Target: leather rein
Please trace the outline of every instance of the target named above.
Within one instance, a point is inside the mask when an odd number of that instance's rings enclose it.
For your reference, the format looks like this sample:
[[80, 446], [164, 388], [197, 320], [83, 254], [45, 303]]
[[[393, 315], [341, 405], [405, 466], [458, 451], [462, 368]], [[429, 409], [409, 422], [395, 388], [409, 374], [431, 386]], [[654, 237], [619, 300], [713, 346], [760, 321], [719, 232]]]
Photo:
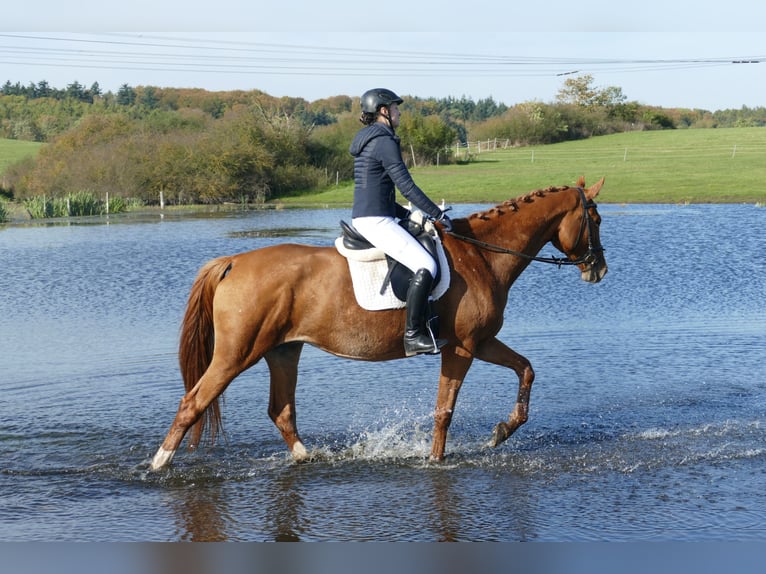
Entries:
[[533, 261], [552, 264], [559, 266], [570, 266], [583, 264], [592, 265], [597, 261], [597, 254], [605, 250], [601, 247], [594, 247], [592, 239], [592, 220], [588, 209], [597, 205], [593, 202], [586, 199], [584, 191], [581, 187], [576, 187], [580, 195], [584, 214], [582, 218], [578, 240], [572, 250], [576, 249], [580, 242], [583, 232], [587, 226], [588, 249], [586, 253], [575, 259], [571, 259], [553, 256], [549, 257], [540, 257], [509, 249], [452, 232], [447, 233], [453, 237], [462, 241], [475, 245], [492, 252], [517, 256]]

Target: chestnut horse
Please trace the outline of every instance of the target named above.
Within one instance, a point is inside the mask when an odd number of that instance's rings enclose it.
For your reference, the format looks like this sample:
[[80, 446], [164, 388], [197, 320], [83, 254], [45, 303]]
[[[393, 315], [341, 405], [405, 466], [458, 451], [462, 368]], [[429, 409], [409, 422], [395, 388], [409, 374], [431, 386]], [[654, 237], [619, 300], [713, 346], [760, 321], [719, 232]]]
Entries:
[[[166, 438], [150, 463], [153, 471], [169, 464], [190, 427], [189, 449], [196, 447], [207, 424], [213, 441], [222, 423], [218, 399], [233, 379], [264, 357], [270, 372], [270, 394], [268, 414], [281, 433], [295, 461], [309, 457], [297, 431], [295, 403], [298, 363], [305, 342], [338, 356], [370, 361], [381, 361], [404, 358], [403, 337], [405, 309], [366, 311], [356, 303], [346, 259], [332, 246], [320, 247], [295, 244], [281, 244], [212, 260], [202, 267], [191, 289], [181, 331], [179, 359], [186, 390]], [[438, 462], [445, 457], [446, 436], [461, 385], [474, 358], [513, 369], [519, 380], [517, 402], [507, 421], [496, 424], [490, 444], [496, 447], [527, 421], [529, 401], [534, 372], [529, 361], [497, 339], [510, 287], [532, 260], [579, 267], [583, 281], [598, 283], [608, 271], [599, 236], [600, 217], [594, 201], [605, 180], [584, 189], [584, 178], [579, 178], [578, 187], [549, 187], [464, 218], [454, 218], [451, 234], [439, 228], [450, 269], [451, 287], [434, 305], [440, 320], [440, 336], [449, 342], [441, 351], [441, 369], [435, 407], [431, 459]], [[544, 258], [536, 255], [550, 241], [566, 258]]]

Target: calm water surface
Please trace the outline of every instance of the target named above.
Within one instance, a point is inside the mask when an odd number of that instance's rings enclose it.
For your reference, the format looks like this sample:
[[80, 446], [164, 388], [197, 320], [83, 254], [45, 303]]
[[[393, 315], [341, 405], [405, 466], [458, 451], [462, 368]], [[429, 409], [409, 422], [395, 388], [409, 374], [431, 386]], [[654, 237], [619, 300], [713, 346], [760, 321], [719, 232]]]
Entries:
[[[765, 209], [752, 206], [602, 206], [602, 235], [610, 270], [601, 285], [584, 284], [575, 270], [533, 263], [512, 289], [501, 339], [532, 360], [537, 375], [528, 423], [498, 450], [485, 447], [493, 426], [508, 416], [516, 396], [516, 376], [502, 368], [475, 362], [462, 389], [448, 442], [449, 461], [438, 466], [427, 463], [439, 359], [430, 356], [374, 365], [340, 359], [306, 347], [301, 364], [297, 404], [300, 430], [314, 460], [294, 465], [267, 414], [267, 368], [260, 364], [234, 381], [225, 395], [224, 412], [228, 442], [213, 449], [178, 454], [170, 470], [147, 473], [148, 462], [167, 431], [183, 391], [176, 361], [177, 335], [189, 288], [198, 268], [210, 258], [290, 240], [325, 245], [333, 241], [346, 210], [267, 211], [181, 219], [120, 217], [86, 223], [0, 228], [0, 541], [342, 540], [365, 541], [766, 540], [766, 366]], [[456, 206], [456, 217], [487, 206]]]

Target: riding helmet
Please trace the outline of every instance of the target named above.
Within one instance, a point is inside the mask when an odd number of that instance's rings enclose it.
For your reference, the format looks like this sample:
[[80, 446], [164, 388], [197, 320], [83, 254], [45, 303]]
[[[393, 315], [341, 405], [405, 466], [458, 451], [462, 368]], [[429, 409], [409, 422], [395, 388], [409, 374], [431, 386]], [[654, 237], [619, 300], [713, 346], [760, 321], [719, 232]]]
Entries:
[[401, 104], [404, 100], [401, 98], [392, 91], [384, 88], [375, 88], [365, 92], [361, 97], [361, 102], [362, 112], [367, 113], [376, 113], [380, 107], [384, 106], [388, 107], [392, 104]]

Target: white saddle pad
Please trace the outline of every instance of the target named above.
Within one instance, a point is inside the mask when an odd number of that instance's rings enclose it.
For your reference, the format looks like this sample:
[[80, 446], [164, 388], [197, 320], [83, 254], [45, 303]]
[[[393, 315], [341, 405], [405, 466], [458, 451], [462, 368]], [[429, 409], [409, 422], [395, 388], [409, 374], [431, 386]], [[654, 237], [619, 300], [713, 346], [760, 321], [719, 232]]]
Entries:
[[[388, 271], [388, 265], [383, 251], [376, 249], [370, 249], [362, 251], [354, 250], [349, 250], [343, 246], [343, 240], [340, 236], [335, 242], [336, 249], [347, 259], [356, 298], [360, 306], [367, 310], [379, 310], [403, 308], [406, 304], [396, 297], [390, 284], [386, 285], [386, 289], [381, 295], [380, 290]], [[437, 235], [435, 239], [440, 268], [440, 278], [438, 283], [432, 291], [432, 299], [437, 300], [448, 290], [450, 279], [450, 270], [441, 241]]]

